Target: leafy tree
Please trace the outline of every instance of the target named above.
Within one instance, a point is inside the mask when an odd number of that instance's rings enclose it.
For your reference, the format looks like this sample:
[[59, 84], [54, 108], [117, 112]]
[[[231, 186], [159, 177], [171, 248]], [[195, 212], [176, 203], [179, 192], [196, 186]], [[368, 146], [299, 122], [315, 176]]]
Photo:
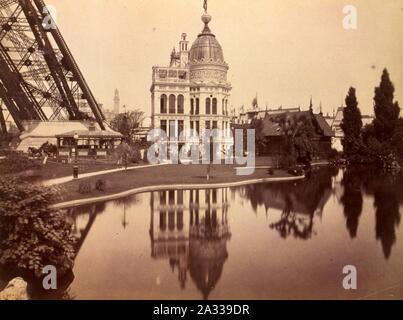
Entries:
[[384, 69], [379, 87], [375, 87], [375, 93], [374, 100], [375, 104], [374, 108], [375, 114], [374, 126], [377, 139], [382, 143], [386, 141], [392, 137], [400, 112], [399, 103], [394, 101], [394, 86], [390, 79], [387, 69]]
[[[263, 133], [263, 120], [261, 119], [253, 119], [251, 123], [250, 127], [255, 130], [256, 150], [258, 153], [262, 153], [264, 150], [266, 146], [266, 138]], [[246, 137], [246, 133], [244, 130], [244, 147], [246, 150], [246, 144], [247, 140]]]
[[391, 139], [391, 146], [395, 152], [396, 155], [400, 163], [403, 163], [403, 120], [401, 117], [397, 122], [394, 134]]
[[358, 107], [358, 102], [356, 96], [356, 92], [355, 88], [351, 87], [345, 100], [346, 106], [343, 111], [343, 119], [341, 125], [341, 127], [344, 133], [344, 137], [342, 141], [344, 152], [347, 156], [351, 156], [356, 154], [360, 151], [362, 143], [361, 136], [361, 130], [363, 125], [362, 120], [360, 109]]
[[134, 130], [138, 128], [143, 120], [144, 118], [144, 112], [143, 112], [139, 110], [134, 110], [136, 111], [132, 111], [116, 115], [114, 119], [111, 122], [111, 127], [122, 134], [130, 140], [132, 140], [133, 134], [134, 134]]
[[311, 120], [304, 115], [291, 115], [286, 113], [276, 117], [275, 122], [279, 124], [284, 134], [284, 144], [286, 153], [282, 163], [287, 167], [291, 167], [295, 165], [298, 159], [305, 159], [304, 162], [309, 161], [314, 150], [311, 141], [315, 134], [315, 129]]
[[39, 278], [42, 274], [42, 268], [47, 265], [54, 265], [57, 269], [59, 275], [63, 275], [73, 268], [75, 253], [74, 247], [75, 239], [71, 233], [71, 224], [67, 222], [65, 215], [58, 211], [50, 209], [49, 206], [59, 194], [56, 190], [22, 182], [16, 179], [0, 177], [0, 267], [17, 270]]
[[122, 161], [125, 166], [126, 166], [130, 163], [136, 163], [140, 162], [141, 158], [141, 154], [138, 146], [134, 145], [129, 145], [128, 143], [124, 142], [118, 146], [114, 151], [114, 155], [117, 159]]

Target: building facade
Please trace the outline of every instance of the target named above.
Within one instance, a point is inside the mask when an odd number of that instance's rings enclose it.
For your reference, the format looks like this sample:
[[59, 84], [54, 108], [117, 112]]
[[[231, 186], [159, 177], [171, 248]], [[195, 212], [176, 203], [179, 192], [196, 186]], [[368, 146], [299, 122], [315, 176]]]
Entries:
[[189, 130], [200, 137], [208, 129], [220, 129], [220, 140], [223, 144], [230, 143], [231, 139], [229, 102], [231, 90], [231, 85], [226, 78], [229, 67], [225, 61], [222, 48], [209, 27], [211, 17], [206, 11], [202, 17], [204, 28], [190, 48], [185, 32], [181, 37], [179, 44], [179, 52], [175, 48], [171, 54], [169, 67], [154, 66], [152, 73], [151, 100], [152, 128], [164, 130], [169, 139], [178, 138], [180, 134], [186, 131], [184, 135], [184, 140], [189, 140], [193, 137]]
[[[292, 118], [294, 121], [310, 123], [313, 129], [310, 133], [310, 145], [312, 149], [309, 156], [314, 160], [327, 159], [331, 153], [332, 145], [332, 140], [334, 133], [322, 113], [316, 114], [311, 110], [303, 111], [298, 107], [296, 108], [285, 108], [261, 110], [252, 111], [240, 114], [237, 123], [232, 124], [233, 129], [256, 129], [256, 150], [258, 155], [263, 156], [268, 156], [274, 158], [278, 161], [289, 152], [286, 144], [284, 128], [280, 123], [286, 118], [289, 122]], [[301, 153], [305, 153], [305, 148], [301, 148]]]
[[[341, 124], [343, 120], [343, 115], [344, 107], [339, 107], [341, 108], [338, 108], [336, 113], [333, 118], [330, 125], [334, 133], [334, 136], [332, 140], [332, 147], [338, 151], [343, 153], [343, 148], [342, 141], [344, 138], [344, 133], [341, 127]], [[363, 125], [364, 126], [365, 126], [372, 123], [374, 119], [374, 116], [368, 115], [362, 115], [361, 117]]]

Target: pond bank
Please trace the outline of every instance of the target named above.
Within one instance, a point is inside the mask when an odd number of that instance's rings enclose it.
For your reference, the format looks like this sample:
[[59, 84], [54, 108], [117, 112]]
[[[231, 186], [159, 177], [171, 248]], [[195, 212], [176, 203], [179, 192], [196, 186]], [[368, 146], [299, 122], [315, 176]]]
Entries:
[[[236, 167], [231, 165], [212, 165], [211, 168], [210, 178], [207, 182], [206, 176], [207, 166], [203, 165], [194, 165], [190, 166], [178, 165], [163, 165], [165, 166], [147, 167], [139, 168], [135, 170], [122, 171], [114, 172], [100, 176], [94, 176], [74, 181], [70, 181], [59, 186], [62, 188], [62, 195], [57, 204], [53, 205], [54, 208], [63, 208], [76, 206], [90, 203], [106, 201], [124, 197], [133, 194], [159, 190], [192, 188], [193, 189], [229, 187], [257, 183], [291, 181], [305, 178], [302, 176], [293, 176], [282, 170], [274, 170], [273, 174], [269, 175], [266, 169], [257, 169], [252, 175], [244, 176], [240, 176], [236, 175]], [[91, 191], [85, 194], [79, 193], [79, 186], [84, 183], [91, 186]], [[106, 187], [104, 192], [94, 190], [98, 180], [102, 180]]]

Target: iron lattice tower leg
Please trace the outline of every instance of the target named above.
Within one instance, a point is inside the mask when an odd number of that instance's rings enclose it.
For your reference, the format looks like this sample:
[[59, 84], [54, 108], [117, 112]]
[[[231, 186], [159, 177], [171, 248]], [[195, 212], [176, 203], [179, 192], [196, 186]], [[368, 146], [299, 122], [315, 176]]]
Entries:
[[7, 128], [3, 112], [3, 103], [0, 99], [0, 134], [7, 134]]
[[[0, 0], [0, 96], [20, 130], [23, 130], [22, 121], [27, 120], [35, 120], [46, 121], [58, 119], [83, 120], [89, 116], [94, 118], [102, 129], [106, 129], [104, 123], [105, 118], [73, 56], [56, 25], [49, 26], [44, 23], [51, 16], [43, 0]], [[82, 107], [90, 108], [91, 112], [88, 116], [81, 111]]]

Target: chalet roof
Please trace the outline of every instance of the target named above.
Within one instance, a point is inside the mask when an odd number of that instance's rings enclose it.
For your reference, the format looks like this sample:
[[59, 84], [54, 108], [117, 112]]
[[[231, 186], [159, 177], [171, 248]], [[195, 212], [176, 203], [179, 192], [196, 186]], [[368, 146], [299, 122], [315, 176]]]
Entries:
[[300, 107], [296, 107], [284, 108], [283, 107], [276, 109], [256, 110], [251, 110], [244, 112], [240, 113], [240, 116], [249, 115], [251, 116], [256, 115], [263, 118], [266, 114], [271, 115], [277, 115], [282, 114], [287, 112], [291, 113], [292, 112], [301, 112], [301, 111]]
[[319, 126], [323, 132], [324, 136], [329, 137], [333, 137], [334, 134], [331, 128], [328, 123], [325, 119], [322, 114], [314, 114], [315, 118]]
[[[284, 134], [283, 131], [278, 123], [276, 123], [276, 117], [282, 114], [286, 114], [291, 117], [302, 117], [300, 116], [312, 117], [312, 113], [309, 111], [286, 111], [280, 114], [266, 114], [263, 123], [262, 134], [265, 136], [281, 136]], [[333, 132], [331, 128], [325, 119], [322, 114], [314, 114], [313, 117], [322, 132], [323, 136], [328, 137], [333, 137]]]
[[80, 138], [122, 138], [123, 136], [122, 134], [114, 131], [93, 130], [75, 130], [64, 133], [56, 135], [56, 138], [73, 138], [76, 133]]
[[264, 121], [263, 120], [263, 125], [262, 132], [263, 136], [282, 136], [283, 134], [283, 132], [279, 124], [278, 124], [274, 122], [269, 119], [270, 120]]

